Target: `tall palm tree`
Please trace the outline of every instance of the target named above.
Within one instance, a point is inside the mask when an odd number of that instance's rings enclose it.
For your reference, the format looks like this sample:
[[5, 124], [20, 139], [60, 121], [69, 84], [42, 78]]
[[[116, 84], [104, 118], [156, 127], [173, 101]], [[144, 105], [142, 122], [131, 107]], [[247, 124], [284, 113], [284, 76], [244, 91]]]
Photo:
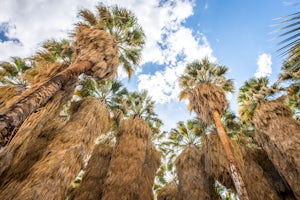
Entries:
[[[136, 92], [129, 93], [120, 104], [119, 108], [124, 112], [125, 120], [121, 120], [117, 133], [117, 141], [115, 149], [113, 153], [104, 188], [102, 199], [118, 199], [121, 197], [124, 199], [153, 199], [152, 188], [156, 169], [158, 168], [157, 159], [156, 153], [152, 154], [149, 151], [152, 145], [150, 140], [152, 133], [158, 129], [156, 122], [160, 121], [154, 111], [154, 103], [144, 90], [140, 93]], [[147, 163], [154, 163], [154, 167], [148, 168]], [[147, 158], [147, 154], [151, 158]], [[144, 184], [146, 180], [148, 184]]]
[[70, 66], [47, 81], [29, 95], [22, 98], [15, 104], [7, 112], [0, 116], [0, 124], [1, 138], [3, 141], [3, 133], [5, 135], [23, 122], [29, 115], [42, 106], [58, 91], [68, 82], [77, 78], [80, 74], [84, 73], [100, 80], [114, 76], [120, 62], [126, 68], [139, 62], [140, 58], [141, 50], [144, 44], [144, 34], [141, 28], [137, 23], [137, 19], [130, 11], [116, 7], [109, 8], [102, 6], [97, 6], [98, 14], [96, 15], [86, 10], [81, 11], [80, 14], [85, 21], [77, 24], [75, 31], [73, 35], [75, 40], [73, 44], [74, 56], [74, 61]]
[[236, 163], [235, 157], [230, 146], [229, 140], [222, 124], [220, 115], [224, 113], [228, 104], [224, 92], [233, 92], [233, 81], [229, 79], [226, 79], [225, 75], [228, 70], [225, 66], [221, 66], [212, 63], [206, 58], [200, 61], [195, 61], [187, 65], [183, 75], [179, 79], [182, 90], [180, 94], [180, 99], [188, 98], [190, 103], [190, 108], [195, 111], [199, 119], [205, 123], [210, 124], [215, 124], [219, 136], [228, 160], [230, 166], [232, 178], [239, 196], [242, 199], [249, 199], [243, 179]]
[[[270, 159], [274, 164], [278, 171], [286, 180], [289, 184], [295, 195], [298, 199], [300, 193], [299, 187], [294, 187], [299, 184], [299, 177], [296, 175], [300, 173], [299, 157], [298, 153], [294, 153], [300, 151], [300, 146], [297, 142], [299, 139], [299, 124], [291, 116], [291, 112], [289, 108], [283, 104], [282, 97], [272, 101], [272, 99], [277, 92], [283, 89], [276, 84], [269, 86], [267, 77], [258, 79], [253, 78], [246, 82], [240, 89], [238, 99], [241, 107], [243, 108], [250, 105], [251, 110], [249, 111], [245, 109], [240, 109], [241, 117], [250, 116], [243, 120], [250, 120], [256, 128], [255, 138], [267, 153]], [[243, 113], [246, 110], [247, 116]]]
[[[178, 189], [179, 199], [210, 199], [214, 196], [213, 185], [213, 179], [206, 175], [202, 155], [200, 148], [201, 141], [201, 137], [210, 131], [208, 126], [200, 122], [196, 119], [192, 120], [189, 120], [185, 123], [181, 121], [177, 123], [177, 127], [170, 130], [169, 136], [167, 140], [161, 144], [162, 151], [166, 153], [166, 157], [168, 158], [167, 167], [168, 171], [170, 171], [168, 174], [175, 176], [175, 172], [173, 172], [173, 165], [176, 164], [176, 173], [178, 177]], [[176, 156], [178, 158], [175, 160]]]

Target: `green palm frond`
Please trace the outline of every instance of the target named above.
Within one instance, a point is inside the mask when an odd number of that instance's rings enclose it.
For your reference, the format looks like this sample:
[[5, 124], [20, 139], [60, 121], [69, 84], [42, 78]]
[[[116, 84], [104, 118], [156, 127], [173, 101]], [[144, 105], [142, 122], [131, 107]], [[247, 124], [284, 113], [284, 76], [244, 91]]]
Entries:
[[22, 87], [25, 89], [28, 85], [27, 81], [23, 78], [23, 75], [25, 72], [33, 67], [32, 63], [27, 59], [23, 59], [19, 57], [11, 57], [11, 62], [1, 62], [0, 65], [0, 84], [5, 85], [17, 85]]
[[266, 76], [261, 78], [252, 78], [244, 83], [244, 85], [239, 89], [238, 98], [239, 108], [239, 112], [242, 121], [246, 121], [251, 120], [254, 114], [254, 112], [257, 106], [269, 100], [275, 96], [278, 92], [283, 91], [283, 87], [282, 89], [278, 84], [269, 85], [269, 80]]
[[228, 71], [228, 67], [218, 65], [209, 61], [208, 58], [204, 58], [203, 60], [199, 61], [197, 60], [187, 65], [183, 75], [180, 77], [179, 82], [180, 85], [183, 90], [188, 90], [193, 89], [194, 85], [198, 83], [211, 83], [216, 85], [223, 89], [226, 92], [233, 92], [234, 86], [233, 87], [233, 82], [231, 79], [227, 79], [225, 76]]

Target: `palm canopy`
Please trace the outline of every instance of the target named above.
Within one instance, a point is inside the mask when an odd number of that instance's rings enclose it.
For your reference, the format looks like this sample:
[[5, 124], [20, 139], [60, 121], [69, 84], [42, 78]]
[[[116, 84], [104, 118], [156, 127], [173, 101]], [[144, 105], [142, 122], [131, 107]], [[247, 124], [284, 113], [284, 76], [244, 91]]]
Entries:
[[239, 108], [239, 113], [242, 121], [249, 122], [250, 119], [251, 121], [255, 110], [257, 106], [267, 101], [276, 94], [283, 89], [276, 84], [270, 86], [269, 84], [269, 80], [266, 76], [261, 78], [252, 78], [244, 83], [244, 84], [239, 90], [238, 96]]
[[63, 39], [58, 41], [56, 40], [48, 40], [43, 43], [42, 46], [41, 50], [38, 51], [31, 59], [35, 61], [36, 62], [48, 62], [52, 63], [59, 62], [64, 62], [68, 64], [70, 64], [72, 60], [73, 49], [72, 48], [71, 43], [68, 39]]
[[222, 88], [223, 91], [228, 92], [233, 92], [234, 86], [233, 87], [233, 82], [231, 79], [227, 79], [225, 76], [229, 69], [225, 66], [221, 66], [217, 64], [213, 63], [208, 60], [208, 58], [205, 58], [201, 60], [202, 61], [197, 60], [187, 65], [183, 75], [180, 77], [179, 82], [182, 89], [183, 87], [183, 91], [192, 89], [194, 88], [196, 84], [200, 84], [205, 83], [213, 84], [221, 88]]
[[145, 35], [141, 27], [137, 24], [137, 19], [132, 12], [122, 8], [118, 8], [117, 6], [109, 7], [101, 6], [97, 6], [97, 15], [88, 10], [84, 10], [80, 11], [80, 16], [82, 17], [83, 21], [77, 24], [77, 29], [87, 26], [88, 27], [97, 27], [103, 29], [109, 33], [109, 34], [114, 36], [118, 46], [119, 62], [127, 73], [129, 78], [130, 78], [134, 71], [133, 67], [139, 64], [141, 57], [141, 52], [145, 42]]
[[127, 89], [124, 87], [120, 81], [113, 79], [111, 79], [103, 81], [97, 81], [91, 78], [84, 77], [80, 80], [79, 85], [79, 89], [74, 94], [80, 97], [92, 96], [99, 99], [107, 105], [112, 110], [117, 107], [118, 104], [128, 93]]
[[224, 92], [232, 92], [234, 88], [233, 87], [233, 82], [231, 79], [227, 79], [225, 76], [228, 70], [227, 67], [212, 63], [207, 58], [200, 60], [202, 61], [197, 60], [187, 65], [183, 75], [179, 79], [179, 84], [182, 89], [178, 98], [183, 99], [188, 98], [190, 104], [188, 109], [193, 110], [197, 113], [198, 118], [205, 123], [209, 124], [213, 124], [212, 116], [214, 111], [216, 111], [220, 114], [224, 113], [228, 105]]
[[19, 57], [11, 57], [12, 62], [1, 62], [0, 65], [0, 85], [19, 85], [24, 87], [24, 88], [28, 85], [26, 81], [22, 76], [25, 72], [26, 71], [32, 68], [32, 63], [29, 61], [25, 59], [23, 59]]
[[146, 121], [154, 134], [156, 134], [160, 132], [160, 128], [162, 124], [163, 124], [161, 118], [160, 120], [154, 110], [155, 106], [155, 102], [148, 96], [148, 92], [145, 90], [143, 90], [139, 92], [130, 92], [123, 98], [119, 100], [121, 100], [116, 107], [117, 108], [122, 111], [123, 114], [125, 118], [133, 118], [138, 117]]

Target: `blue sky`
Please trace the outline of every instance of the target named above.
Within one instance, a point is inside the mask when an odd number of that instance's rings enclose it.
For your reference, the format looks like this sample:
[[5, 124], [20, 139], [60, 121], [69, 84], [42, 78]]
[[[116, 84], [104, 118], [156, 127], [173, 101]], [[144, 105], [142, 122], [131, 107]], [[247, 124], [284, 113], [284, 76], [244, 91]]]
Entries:
[[[244, 81], [254, 76], [269, 76], [271, 80], [275, 81], [279, 73], [282, 60], [276, 53], [278, 39], [272, 40], [277, 35], [270, 33], [277, 29], [273, 25], [277, 21], [273, 19], [295, 12], [299, 6], [290, 6], [294, 1], [270, 0], [250, 0], [246, 1], [238, 0], [182, 0], [164, 1], [154, 0], [150, 1], [142, 0], [105, 0], [101, 1], [89, 0], [2, 0], [0, 4], [0, 60], [9, 60], [9, 56], [19, 56], [24, 57], [32, 55], [42, 41], [52, 38], [57, 39], [66, 38], [74, 23], [78, 20], [77, 15], [78, 10], [84, 8], [92, 9], [101, 2], [107, 5], [117, 4], [133, 11], [137, 16], [146, 33], [147, 38], [142, 60], [141, 67], [137, 68], [136, 72], [130, 81], [125, 78], [120, 70], [119, 77], [130, 90], [136, 90], [147, 89], [157, 103], [156, 111], [165, 123], [164, 130], [174, 127], [178, 120], [186, 120], [193, 117], [187, 110], [185, 102], [179, 102], [177, 98], [179, 90], [177, 79], [182, 73], [186, 64], [196, 59], [207, 57], [212, 61], [227, 66], [229, 70], [228, 77], [234, 79], [237, 91]], [[237, 111], [236, 94], [229, 96], [232, 110]]]

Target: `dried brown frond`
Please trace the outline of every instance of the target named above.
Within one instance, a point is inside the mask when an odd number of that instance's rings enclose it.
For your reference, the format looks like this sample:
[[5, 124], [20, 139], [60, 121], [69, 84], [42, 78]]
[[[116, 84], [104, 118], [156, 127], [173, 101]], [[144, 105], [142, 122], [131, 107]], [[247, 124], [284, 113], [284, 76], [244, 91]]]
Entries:
[[15, 97], [20, 94], [18, 91], [17, 87], [15, 86], [0, 86], [0, 114], [1, 112], [1, 111], [7, 108], [7, 102], [9, 101], [14, 97]]
[[300, 147], [299, 143], [300, 139], [300, 123], [292, 118], [291, 112], [289, 108], [281, 103], [275, 100], [276, 101], [271, 101], [261, 105], [256, 109], [254, 116], [254, 122], [256, 130], [255, 138], [267, 153], [269, 158], [274, 164], [276, 168], [279, 172], [285, 179], [294, 193], [296, 198], [300, 198], [300, 187], [299, 189], [300, 181]]
[[[246, 188], [249, 194], [249, 198], [254, 200], [265, 199], [277, 199], [275, 200], [283, 199], [290, 196], [288, 188], [284, 186], [284, 181], [281, 180], [276, 171], [275, 168], [272, 168], [272, 163], [267, 160], [269, 159], [264, 159], [264, 166], [260, 164], [257, 160], [262, 158], [264, 154], [260, 151], [256, 151], [250, 148], [246, 147], [241, 148], [235, 141], [231, 140], [230, 142], [235, 156], [238, 164], [241, 171], [242, 176], [245, 181]], [[203, 145], [202, 150], [204, 151], [203, 155], [205, 156], [205, 169], [208, 174], [220, 182], [228, 188], [235, 189], [229, 173], [230, 171], [226, 156], [224, 152], [221, 147], [221, 143], [217, 135], [211, 135], [203, 138]], [[281, 187], [275, 187], [273, 186], [279, 183]]]
[[143, 172], [143, 168], [146, 157], [146, 152], [151, 133], [151, 130], [146, 122], [139, 118], [129, 119], [130, 120], [121, 121], [119, 129], [117, 135], [117, 142], [116, 147], [113, 153], [111, 162], [106, 181], [103, 195], [102, 200], [119, 200], [121, 196], [123, 199], [140, 199], [142, 189], [140, 186], [140, 182]]
[[[68, 189], [72, 183], [79, 171], [82, 167], [84, 162], [90, 154], [94, 146], [96, 138], [101, 134], [109, 130], [110, 126], [110, 116], [106, 106], [97, 100], [91, 97], [88, 97], [77, 103], [77, 109], [71, 117], [68, 123], [61, 128], [55, 131], [56, 136], [46, 148], [40, 160], [31, 167], [28, 176], [17, 185], [22, 189], [16, 191], [14, 190], [13, 199], [64, 199]], [[6, 199], [9, 193], [0, 192], [1, 199]]]
[[109, 166], [111, 159], [112, 154], [114, 147], [111, 143], [103, 143], [96, 145], [96, 146], [93, 151], [92, 155], [88, 162], [88, 164], [86, 168], [86, 171], [79, 186], [71, 196], [71, 199], [78, 200], [90, 200], [101, 199], [104, 187], [104, 183], [106, 179]]
[[143, 166], [142, 171], [142, 175], [140, 181], [140, 199], [146, 200], [150, 200], [154, 199], [153, 192], [154, 179], [155, 179], [156, 172], [161, 163], [161, 153], [155, 149], [154, 145], [151, 143], [149, 143], [146, 152], [146, 157]]
[[114, 77], [116, 73], [119, 64], [117, 43], [114, 37], [105, 31], [98, 28], [92, 28], [85, 26], [79, 26], [76, 32], [76, 40], [74, 44], [74, 57], [76, 58], [75, 62], [84, 61], [90, 61], [93, 65], [92, 69], [85, 74], [92, 76], [97, 79], [104, 79]]
[[204, 164], [203, 156], [201, 151], [195, 146], [189, 146], [179, 155], [176, 161], [176, 171], [178, 176], [179, 182], [178, 188], [179, 192], [179, 199], [196, 199], [194, 200], [201, 199], [214, 199], [214, 191], [213, 186], [214, 184], [214, 180], [206, 174]]
[[19, 191], [22, 190], [20, 183], [25, 180], [26, 180], [32, 166], [39, 160], [40, 160], [47, 147], [52, 141], [56, 134], [55, 130], [61, 128], [66, 123], [64, 118], [60, 117], [59, 114], [63, 106], [72, 96], [75, 85], [71, 85], [65, 86], [63, 90], [59, 91], [45, 106], [37, 112], [32, 114], [29, 118], [26, 119], [9, 145], [5, 147], [3, 153], [6, 157], [0, 158], [0, 166], [4, 165], [6, 167], [1, 167], [0, 174], [0, 185], [2, 189], [0, 193], [0, 199], [14, 199]]
[[158, 190], [157, 199], [158, 200], [176, 200], [180, 199], [178, 197], [178, 188], [176, 184], [177, 183], [171, 182], [173, 183], [170, 183], [162, 188]]
[[33, 85], [40, 83], [42, 83], [50, 79], [60, 72], [67, 68], [69, 64], [65, 63], [53, 63], [45, 61], [40, 61], [38, 62], [37, 62], [34, 68], [27, 70], [24, 74], [24, 78], [29, 81], [30, 84]]
[[193, 110], [194, 110], [200, 120], [207, 124], [213, 124], [213, 116], [212, 114], [214, 110], [218, 111], [220, 115], [222, 115], [227, 107], [228, 107], [228, 103], [225, 94], [221, 88], [213, 84], [206, 83], [204, 84], [196, 84], [195, 88], [188, 94], [188, 97]]

